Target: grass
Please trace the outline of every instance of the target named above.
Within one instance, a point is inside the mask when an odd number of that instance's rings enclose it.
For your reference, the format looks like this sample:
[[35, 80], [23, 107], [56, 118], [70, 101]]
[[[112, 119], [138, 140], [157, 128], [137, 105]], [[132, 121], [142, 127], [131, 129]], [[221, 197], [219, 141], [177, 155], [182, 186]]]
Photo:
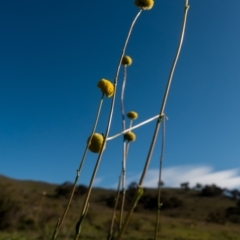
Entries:
[[[57, 220], [61, 215], [63, 210], [67, 203], [67, 197], [61, 196], [55, 196], [55, 189], [59, 186], [42, 182], [26, 181], [19, 181], [0, 176], [0, 187], [5, 189], [5, 194], [8, 198], [8, 203], [12, 201], [14, 206], [9, 211], [9, 215], [6, 219], [10, 225], [0, 230], [0, 240], [15, 240], [50, 239]], [[163, 200], [175, 197], [182, 201], [182, 205], [175, 208], [163, 209], [161, 213], [159, 239], [166, 240], [240, 240], [240, 231], [239, 224], [234, 224], [227, 221], [225, 224], [217, 224], [206, 221], [207, 217], [210, 212], [223, 212], [226, 208], [236, 206], [236, 202], [230, 198], [225, 196], [211, 197], [200, 197], [198, 191], [193, 190], [185, 191], [181, 189], [169, 189], [163, 188], [162, 196]], [[106, 199], [114, 195], [116, 191], [98, 188], [93, 190], [90, 200], [90, 205], [88, 213], [82, 227], [81, 239], [106, 239], [109, 228], [112, 211], [106, 204]], [[155, 211], [144, 208], [144, 197], [143, 200], [135, 211], [122, 239], [129, 239], [148, 240], [153, 239], [154, 235], [155, 220], [156, 216]], [[79, 217], [85, 194], [74, 196], [72, 204], [63, 226], [57, 239], [62, 240], [73, 239], [75, 232], [75, 225]], [[157, 189], [145, 189], [145, 196], [150, 198], [157, 194]], [[43, 191], [47, 192], [46, 196], [42, 195]], [[0, 211], [3, 206], [0, 205]], [[2, 220], [0, 217], [0, 224]]]

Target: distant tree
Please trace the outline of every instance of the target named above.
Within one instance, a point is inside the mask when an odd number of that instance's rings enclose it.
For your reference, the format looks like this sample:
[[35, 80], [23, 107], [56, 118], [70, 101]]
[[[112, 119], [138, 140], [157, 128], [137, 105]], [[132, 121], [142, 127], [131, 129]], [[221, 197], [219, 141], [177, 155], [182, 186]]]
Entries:
[[202, 184], [198, 183], [196, 183], [195, 188], [194, 186], [195, 190], [200, 191], [202, 188]]
[[76, 194], [81, 195], [85, 194], [88, 190], [88, 187], [82, 184], [81, 184], [79, 185], [78, 185], [76, 190]]
[[236, 205], [236, 207], [228, 207], [225, 211], [225, 215], [226, 217], [230, 222], [239, 224], [240, 222], [240, 200], [237, 200]]
[[[168, 194], [163, 191], [163, 193], [161, 199], [162, 206], [161, 207], [162, 210], [173, 209], [182, 207], [184, 204], [184, 202], [179, 198], [175, 196], [173, 196], [169, 197]], [[157, 194], [146, 194], [140, 199], [139, 203], [142, 204], [145, 209], [154, 210], [156, 210], [158, 207], [158, 198]]]
[[202, 189], [200, 194], [201, 196], [212, 197], [218, 196], [222, 195], [225, 189], [223, 189], [219, 187], [214, 184], [212, 185], [207, 185], [203, 188]]
[[240, 191], [236, 189], [229, 191], [231, 195], [234, 200], [240, 199]]
[[128, 190], [136, 189], [138, 185], [137, 182], [131, 182], [128, 187]]
[[187, 191], [188, 189], [189, 191], [189, 182], [183, 182], [185, 183], [181, 183], [180, 186], [181, 188]]
[[166, 208], [178, 208], [183, 206], [183, 201], [177, 197], [172, 197], [170, 198], [169, 198], [167, 202], [164, 204], [163, 202], [163, 209]]
[[59, 186], [55, 189], [55, 193], [56, 197], [68, 197], [70, 194], [72, 190], [73, 186], [73, 184], [69, 182], [65, 182]]

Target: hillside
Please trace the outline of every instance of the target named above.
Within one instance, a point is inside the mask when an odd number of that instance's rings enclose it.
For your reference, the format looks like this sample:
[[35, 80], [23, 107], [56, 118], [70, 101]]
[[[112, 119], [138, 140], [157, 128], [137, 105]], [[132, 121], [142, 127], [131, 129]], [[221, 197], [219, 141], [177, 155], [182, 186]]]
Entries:
[[[213, 196], [204, 196], [200, 190], [169, 189], [163, 188], [162, 193], [161, 224], [160, 239], [177, 240], [192, 240], [223, 239], [240, 240], [240, 207], [239, 200], [228, 197], [223, 194], [213, 194]], [[0, 175], [0, 186], [1, 190], [0, 201], [0, 239], [17, 240], [44, 239], [50, 239], [57, 221], [63, 212], [66, 205], [71, 187], [71, 183], [65, 183], [61, 185], [54, 185], [43, 182], [25, 181], [14, 180]], [[82, 230], [82, 239], [106, 239], [112, 213], [112, 207], [114, 203], [115, 191], [106, 189], [94, 188], [90, 200], [90, 206]], [[123, 239], [153, 239], [156, 214], [157, 189], [145, 189], [144, 195], [140, 201], [132, 218]], [[75, 226], [79, 216], [86, 191], [86, 186], [80, 185], [78, 187], [68, 214], [59, 235], [58, 239], [62, 240], [73, 239]], [[127, 195], [127, 201], [126, 208], [129, 207], [134, 190], [134, 188], [129, 188]]]

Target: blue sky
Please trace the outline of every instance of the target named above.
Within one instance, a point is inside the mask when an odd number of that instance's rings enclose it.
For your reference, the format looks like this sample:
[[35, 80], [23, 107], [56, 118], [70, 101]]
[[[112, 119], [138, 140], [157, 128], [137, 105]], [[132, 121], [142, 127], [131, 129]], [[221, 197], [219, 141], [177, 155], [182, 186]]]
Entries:
[[[131, 22], [138, 11], [134, 5], [134, 1], [124, 0], [120, 2], [108, 0], [98, 1], [74, 1], [67, 2], [62, 0], [24, 1], [9, 0], [2, 3], [0, 16], [0, 174], [18, 179], [29, 179], [57, 183], [73, 180], [86, 144], [86, 140], [91, 132], [101, 94], [96, 86], [99, 79], [105, 78], [113, 81], [123, 44]], [[240, 63], [239, 0], [232, 0], [231, 4], [217, 0], [189, 0], [190, 8], [182, 51], [175, 72], [165, 113], [169, 117], [166, 126], [166, 143], [163, 174], [163, 180], [167, 186], [178, 186], [180, 182], [188, 181], [193, 185], [197, 182], [208, 184], [212, 183], [231, 188], [240, 187], [240, 171], [239, 167], [240, 149], [240, 113], [239, 109]], [[125, 109], [137, 111], [139, 115], [136, 124], [158, 114], [168, 76], [178, 43], [182, 22], [184, 1], [175, 0], [156, 0], [153, 10], [142, 12], [133, 30], [126, 53], [132, 57], [133, 63], [128, 69], [127, 84], [125, 94]], [[137, 181], [145, 161], [155, 125], [154, 121], [136, 130], [137, 140], [131, 144], [127, 165], [128, 182]], [[107, 187], [115, 186], [120, 172], [122, 153], [122, 137], [108, 142], [97, 176], [96, 185]], [[144, 184], [148, 186], [156, 186], [161, 142], [160, 134], [151, 162], [149, 173]], [[121, 69], [110, 136], [121, 131], [120, 94], [123, 73]], [[88, 184], [97, 155], [89, 152], [79, 182]], [[110, 104], [110, 99], [105, 99], [97, 131], [101, 133], [105, 131]]]

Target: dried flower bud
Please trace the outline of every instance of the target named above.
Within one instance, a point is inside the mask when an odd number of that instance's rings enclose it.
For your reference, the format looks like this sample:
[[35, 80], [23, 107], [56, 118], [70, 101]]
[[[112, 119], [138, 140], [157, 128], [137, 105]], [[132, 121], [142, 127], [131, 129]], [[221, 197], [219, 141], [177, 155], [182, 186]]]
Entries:
[[124, 139], [128, 141], [129, 142], [135, 141], [136, 139], [136, 135], [132, 132], [128, 132], [124, 134]]
[[114, 92], [114, 85], [109, 81], [105, 79], [101, 79], [98, 83], [97, 86], [102, 92], [103, 93], [109, 98], [109, 97], [113, 96]]
[[[92, 135], [92, 139], [91, 136], [88, 138], [87, 142], [89, 145], [88, 147], [90, 151], [94, 152], [95, 153], [99, 153], [101, 150], [103, 143], [104, 139], [102, 135], [102, 134], [95, 133]], [[91, 138], [91, 142], [89, 143], [90, 138]]]
[[154, 1], [152, 0], [135, 0], [135, 5], [139, 7], [144, 10], [149, 10], [153, 7], [154, 3]]
[[131, 111], [127, 113], [127, 117], [132, 120], [134, 120], [138, 118], [138, 113], [133, 111]]
[[132, 60], [130, 56], [124, 56], [122, 59], [122, 60], [121, 64], [124, 65], [130, 66], [132, 64]]

